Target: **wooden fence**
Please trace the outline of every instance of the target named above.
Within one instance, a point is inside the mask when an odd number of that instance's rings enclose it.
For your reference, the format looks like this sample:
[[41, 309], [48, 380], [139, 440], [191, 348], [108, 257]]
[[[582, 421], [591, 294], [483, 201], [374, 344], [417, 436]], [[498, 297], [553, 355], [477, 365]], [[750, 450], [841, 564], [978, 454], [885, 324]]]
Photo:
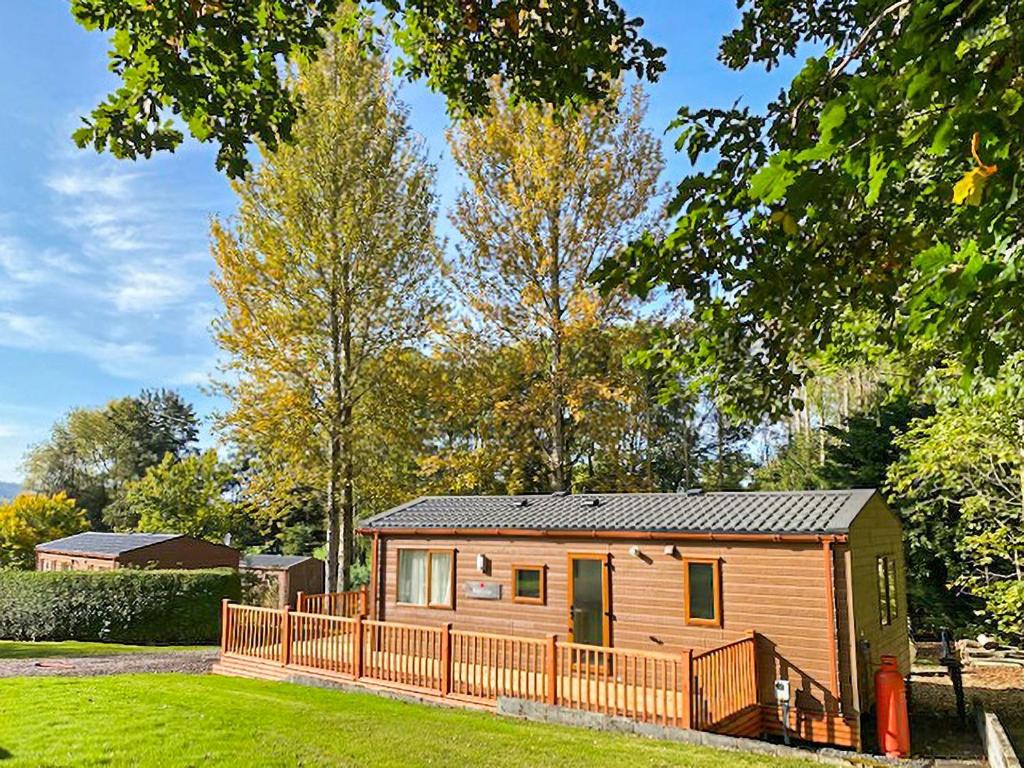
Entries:
[[349, 618], [368, 614], [368, 595], [366, 587], [356, 590], [330, 593], [314, 594], [307, 594], [301, 591], [297, 593], [296, 610], [300, 612], [345, 617]]
[[223, 608], [222, 655], [479, 704], [493, 704], [498, 697], [507, 696], [664, 725], [730, 732], [730, 722], [746, 730], [757, 716], [756, 633], [696, 656], [689, 651], [675, 654], [590, 646], [558, 641], [556, 637], [532, 638], [453, 630], [452, 625], [426, 626], [369, 620], [361, 615], [351, 617], [238, 605], [225, 601]]

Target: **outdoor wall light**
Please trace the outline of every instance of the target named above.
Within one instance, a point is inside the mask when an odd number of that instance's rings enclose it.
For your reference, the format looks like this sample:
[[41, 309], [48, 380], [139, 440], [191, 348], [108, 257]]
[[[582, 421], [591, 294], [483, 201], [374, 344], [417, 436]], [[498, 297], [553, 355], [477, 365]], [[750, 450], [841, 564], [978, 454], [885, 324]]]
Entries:
[[639, 547], [634, 545], [630, 547], [628, 551], [629, 555], [633, 557], [640, 558], [641, 556], [641, 551]]
[[476, 557], [476, 568], [479, 573], [483, 574], [487, 573], [488, 569], [488, 560], [485, 554], [478, 554]]
[[675, 557], [677, 553], [676, 545], [672, 544], [666, 544], [663, 551], [665, 555], [671, 557]]

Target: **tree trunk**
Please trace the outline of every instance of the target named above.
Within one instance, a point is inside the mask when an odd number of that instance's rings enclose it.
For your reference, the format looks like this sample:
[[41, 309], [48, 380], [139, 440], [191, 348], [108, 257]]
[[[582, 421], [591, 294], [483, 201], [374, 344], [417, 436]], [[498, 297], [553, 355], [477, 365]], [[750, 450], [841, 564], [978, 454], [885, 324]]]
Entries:
[[343, 589], [347, 590], [351, 588], [351, 569], [354, 562], [354, 468], [353, 414], [351, 385], [352, 353], [350, 265], [346, 257], [343, 266], [344, 311], [342, 316], [341, 339], [341, 352], [344, 369], [341, 414], [343, 457], [342, 543], [342, 574]]
[[565, 404], [562, 357], [564, 328], [563, 328], [561, 292], [561, 268], [556, 217], [551, 217], [551, 247], [549, 277], [552, 347], [550, 370], [551, 384], [551, 484], [554, 491], [567, 491], [566, 465]]
[[327, 495], [327, 555], [325, 567], [326, 571], [326, 591], [331, 592], [337, 591], [339, 567], [339, 549], [341, 529], [340, 520], [339, 490], [341, 471], [340, 455], [341, 451], [340, 444], [336, 434], [332, 434], [330, 441], [329, 473]]

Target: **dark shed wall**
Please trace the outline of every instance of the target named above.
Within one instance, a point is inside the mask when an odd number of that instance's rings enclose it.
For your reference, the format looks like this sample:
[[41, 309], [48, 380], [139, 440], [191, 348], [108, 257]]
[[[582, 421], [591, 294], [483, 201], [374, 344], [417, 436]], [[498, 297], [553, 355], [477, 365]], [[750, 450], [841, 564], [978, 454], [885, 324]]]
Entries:
[[[381, 537], [383, 618], [394, 621], [436, 625], [450, 620], [457, 629], [536, 636], [552, 633], [566, 639], [568, 628], [568, 553], [600, 553], [608, 556], [611, 564], [611, 642], [618, 647], [660, 651], [705, 650], [731, 641], [754, 629], [763, 634], [760, 669], [774, 671], [760, 679], [762, 702], [772, 702], [772, 683], [777, 676], [790, 678], [796, 703], [808, 711], [838, 708], [830, 689], [831, 669], [823, 549], [819, 543], [703, 542], [676, 542], [678, 556], [664, 555], [665, 542], [653, 540], [613, 541], [507, 537], [421, 538]], [[456, 549], [455, 605], [453, 610], [396, 605], [397, 552], [401, 547]], [[721, 559], [722, 628], [686, 626], [683, 614], [683, 558]], [[515, 604], [511, 598], [512, 564], [547, 566], [547, 592], [545, 605]], [[502, 599], [495, 601], [466, 598], [464, 591], [466, 582], [496, 582], [502, 585]], [[845, 570], [839, 565], [835, 588], [836, 602], [845, 609]], [[840, 687], [848, 709], [852, 702], [847, 667], [840, 667]], [[849, 637], [846, 611], [836, 611], [837, 638]], [[489, 574], [477, 573], [476, 555], [485, 554], [492, 566]], [[646, 559], [630, 556], [629, 548], [638, 545]]]
[[224, 567], [237, 568], [239, 564], [239, 552], [233, 548], [200, 540], [185, 537], [168, 540], [121, 554], [116, 560], [120, 566], [145, 566], [161, 568], [181, 568], [190, 569]]

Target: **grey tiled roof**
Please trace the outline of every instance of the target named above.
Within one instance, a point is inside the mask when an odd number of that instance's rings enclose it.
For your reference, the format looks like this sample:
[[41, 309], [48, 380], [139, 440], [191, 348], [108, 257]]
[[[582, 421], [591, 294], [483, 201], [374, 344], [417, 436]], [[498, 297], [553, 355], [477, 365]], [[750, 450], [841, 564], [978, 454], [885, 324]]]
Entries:
[[40, 551], [70, 553], [110, 558], [134, 550], [172, 539], [180, 538], [183, 534], [169, 533], [124, 533], [84, 532], [37, 545], [36, 549]]
[[241, 567], [246, 568], [266, 569], [273, 570], [283, 570], [312, 559], [314, 559], [308, 556], [291, 556], [268, 554], [258, 554], [256, 555], [246, 555], [242, 558]]
[[371, 530], [406, 529], [466, 529], [663, 532], [668, 533], [748, 533], [791, 534], [846, 533], [855, 516], [876, 491], [869, 489], [834, 491], [672, 493], [598, 494], [513, 496], [465, 496], [423, 497], [373, 517], [363, 523], [362, 528]]

